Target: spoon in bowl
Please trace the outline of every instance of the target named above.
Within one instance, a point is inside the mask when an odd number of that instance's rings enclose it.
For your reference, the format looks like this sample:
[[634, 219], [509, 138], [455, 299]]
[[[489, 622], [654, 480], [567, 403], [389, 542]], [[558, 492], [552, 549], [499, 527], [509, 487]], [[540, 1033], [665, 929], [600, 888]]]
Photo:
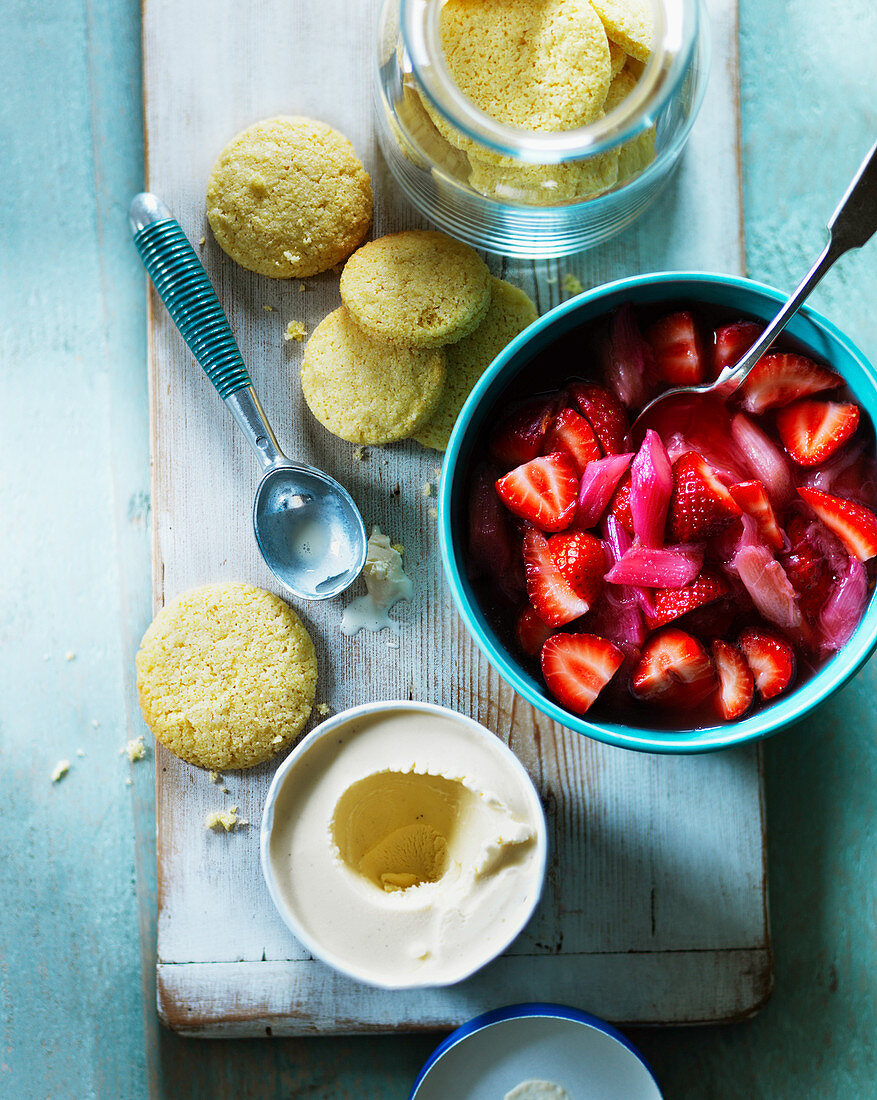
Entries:
[[294, 462], [283, 454], [260, 403], [223, 310], [200, 261], [177, 221], [157, 196], [145, 192], [133, 197], [128, 216], [136, 247], [158, 293], [184, 339], [243, 432], [262, 465], [263, 474], [255, 495], [253, 518], [255, 536], [265, 562], [280, 584], [294, 595], [305, 600], [326, 600], [346, 590], [360, 574], [366, 558], [367, 544], [363, 520], [349, 493], [333, 477], [309, 465]]
[[631, 435], [635, 437], [642, 432], [644, 421], [657, 405], [675, 397], [714, 394], [725, 399], [739, 388], [756, 364], [838, 258], [850, 250], [862, 247], [877, 230], [877, 144], [867, 155], [827, 225], [829, 240], [819, 257], [780, 311], [759, 338], [737, 363], [725, 367], [714, 381], [694, 386], [674, 387], [657, 396], [642, 409], [631, 428]]

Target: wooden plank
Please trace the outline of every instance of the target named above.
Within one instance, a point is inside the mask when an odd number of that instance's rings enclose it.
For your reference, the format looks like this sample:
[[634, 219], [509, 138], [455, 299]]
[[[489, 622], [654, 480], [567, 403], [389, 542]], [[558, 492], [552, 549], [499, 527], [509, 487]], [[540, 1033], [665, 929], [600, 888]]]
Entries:
[[[546, 800], [555, 845], [545, 901], [509, 956], [530, 976], [525, 995], [572, 1000], [606, 1016], [640, 1022], [685, 1022], [741, 1016], [761, 1002], [770, 979], [759, 750], [751, 747], [709, 758], [664, 758], [623, 752], [579, 738], [543, 719], [502, 684], [466, 636], [441, 580], [434, 516], [421, 488], [435, 482], [439, 458], [410, 443], [369, 449], [364, 462], [315, 424], [301, 399], [298, 380], [301, 347], [281, 339], [287, 320], [303, 320], [309, 330], [339, 302], [336, 275], [308, 279], [308, 289], [251, 275], [223, 257], [205, 223], [203, 193], [214, 156], [231, 135], [255, 119], [279, 112], [314, 114], [348, 133], [372, 175], [376, 195], [375, 234], [422, 222], [401, 203], [375, 146], [369, 102], [374, 5], [267, 0], [255, 8], [222, 2], [145, 0], [144, 67], [149, 186], [168, 202], [195, 243], [205, 237], [202, 254], [279, 437], [289, 451], [327, 469], [350, 487], [366, 518], [402, 541], [418, 591], [406, 611], [399, 649], [387, 635], [345, 641], [337, 631], [343, 600], [299, 608], [315, 639], [322, 666], [318, 697], [338, 709], [369, 699], [411, 697], [443, 703], [471, 714], [498, 732], [524, 760]], [[366, 1016], [361, 988], [309, 961], [274, 913], [259, 874], [257, 831], [217, 837], [202, 827], [207, 811], [233, 803], [255, 824], [273, 765], [226, 777], [227, 800], [204, 774], [158, 749], [157, 772], [160, 1004], [167, 1021], [184, 1027], [186, 1004], [198, 1004], [199, 1033], [224, 1034], [224, 1015], [234, 1004], [234, 1034], [262, 1034], [264, 1008], [251, 967], [277, 967], [277, 1005], [286, 979], [301, 983], [315, 1029], [339, 1032], [382, 1026], [411, 1029], [426, 1017], [442, 1027], [502, 1001], [501, 985], [490, 986], [492, 969], [455, 990], [371, 995]], [[193, 585], [233, 577], [276, 588], [257, 552], [248, 521], [257, 474], [254, 462], [161, 307], [152, 305], [150, 356], [153, 439], [154, 596], [156, 604]], [[652, 210], [623, 236], [584, 256], [540, 263], [490, 261], [493, 268], [529, 290], [543, 311], [561, 298], [561, 273], [574, 272], [588, 286], [635, 271], [690, 268], [742, 270], [739, 188], [728, 166], [739, 164], [735, 49], [728, 64], [718, 67], [682, 167]], [[632, 958], [645, 951], [675, 992], [656, 1001], [654, 981], [639, 985], [632, 970], [615, 975], [632, 999], [622, 1005], [600, 979], [605, 958]], [[679, 968], [678, 952], [727, 955], [727, 988], [700, 967]], [[735, 0], [711, 0], [716, 41], [736, 43]]]

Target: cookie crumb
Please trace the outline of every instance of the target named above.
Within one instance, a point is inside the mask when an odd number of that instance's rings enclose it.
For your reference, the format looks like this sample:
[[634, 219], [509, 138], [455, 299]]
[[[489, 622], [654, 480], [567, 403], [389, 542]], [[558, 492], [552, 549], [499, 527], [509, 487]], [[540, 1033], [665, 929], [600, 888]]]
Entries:
[[364, 461], [366, 454], [365, 448], [361, 446], [357, 446], [354, 450], [354, 458], [359, 461]]
[[199, 246], [204, 246], [206, 242], [206, 237], [202, 236], [199, 241]]
[[332, 709], [330, 705], [324, 702], [318, 703], [316, 708], [319, 715], [324, 717], [330, 714]]
[[133, 780], [130, 776], [125, 778], [125, 785], [131, 787], [129, 786], [133, 786]]
[[72, 661], [76, 658], [76, 654], [72, 651], [68, 651], [65, 655], [65, 659], [68, 661]]
[[584, 285], [578, 277], [572, 273], [567, 273], [563, 276], [562, 285], [564, 292], [570, 295], [576, 295], [582, 293], [584, 289]]
[[432, 485], [429, 483], [425, 483], [422, 488], [422, 494], [425, 498], [429, 498], [432, 494]]
[[144, 741], [142, 733], [136, 738], [128, 740], [124, 746], [119, 751], [128, 755], [129, 762], [133, 763], [145, 758], [147, 750]]
[[221, 777], [220, 773], [212, 769], [209, 774], [212, 782], [216, 784], [220, 782], [222, 777]]
[[435, 507], [431, 506], [428, 509], [428, 513], [431, 518], [437, 518], [438, 514], [438, 510]]
[[228, 788], [224, 786], [220, 788], [222, 793], [224, 794], [228, 794], [230, 793], [229, 788]]
[[95, 729], [99, 728], [100, 724], [98, 720], [96, 719], [92, 719], [91, 726]]
[[81, 757], [79, 758], [85, 757], [85, 753], [83, 749], [79, 748], [76, 752], [77, 757]]
[[263, 305], [263, 310], [268, 311], [274, 311], [274, 307], [270, 305]]
[[242, 828], [248, 826], [249, 822], [237, 816], [238, 806], [233, 806], [227, 811], [215, 811], [207, 814], [205, 821], [205, 828], [215, 831], [223, 830], [227, 833], [233, 831], [237, 828]]
[[298, 281], [298, 288], [299, 292], [305, 292], [308, 288], [304, 281]]
[[56, 765], [51, 774], [51, 783], [57, 783], [68, 774], [70, 767], [70, 762], [65, 759], [61, 759]]
[[391, 544], [391, 548], [397, 552], [401, 558], [404, 553], [404, 544], [394, 543], [396, 544]]
[[301, 342], [306, 334], [306, 326], [300, 321], [290, 321], [287, 325], [284, 335], [284, 340], [288, 341], [293, 340]]

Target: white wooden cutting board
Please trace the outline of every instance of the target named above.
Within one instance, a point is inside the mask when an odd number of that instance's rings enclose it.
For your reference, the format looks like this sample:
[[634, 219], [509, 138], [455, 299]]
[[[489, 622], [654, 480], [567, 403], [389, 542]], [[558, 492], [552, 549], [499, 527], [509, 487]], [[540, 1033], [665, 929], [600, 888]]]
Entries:
[[[203, 215], [205, 184], [216, 153], [239, 129], [274, 113], [302, 113], [323, 119], [349, 135], [371, 174], [376, 195], [374, 235], [424, 223], [401, 200], [376, 148], [372, 124], [371, 67], [376, 4], [369, 0], [144, 0], [144, 57], [148, 188], [164, 197], [203, 256], [276, 432], [289, 453], [325, 468], [349, 486], [366, 519], [406, 545], [406, 567], [416, 580], [416, 598], [403, 608], [399, 649], [388, 633], [345, 639], [338, 629], [344, 599], [297, 607], [314, 636], [320, 660], [318, 699], [337, 710], [375, 698], [432, 700], [472, 714], [510, 744], [538, 783], [549, 817], [553, 853], [543, 902], [529, 927], [503, 958], [454, 989], [396, 993], [373, 990], [345, 980], [308, 956], [274, 913], [258, 867], [258, 824], [273, 765], [223, 777], [228, 796], [203, 773], [158, 747], [158, 994], [160, 1014], [174, 1029], [197, 1035], [307, 1034], [447, 1028], [486, 1009], [521, 1000], [559, 1000], [626, 1023], [686, 1023], [741, 1018], [761, 1005], [772, 983], [766, 900], [764, 812], [759, 750], [754, 747], [698, 758], [648, 756], [606, 747], [559, 728], [536, 713], [501, 682], [465, 634], [441, 577], [433, 502], [422, 486], [436, 483], [439, 457], [412, 443], [369, 449], [364, 460], [316, 424], [302, 401], [298, 377], [302, 345], [282, 340], [287, 321], [302, 320], [310, 331], [339, 301], [335, 274], [299, 283], [261, 279], [222, 257]], [[250, 527], [250, 506], [257, 479], [256, 463], [157, 300], [152, 299], [150, 337], [153, 463], [154, 592], [156, 606], [193, 585], [233, 578], [277, 588], [258, 554]], [[743, 266], [739, 180], [736, 0], [711, 0], [715, 57], [709, 93], [681, 168], [658, 204], [626, 234], [593, 253], [557, 262], [491, 262], [493, 270], [524, 287], [544, 311], [561, 300], [563, 274], [576, 273], [586, 286], [650, 269], [698, 269], [740, 272]], [[203, 827], [207, 812], [234, 804], [252, 824], [248, 830], [218, 836]]]

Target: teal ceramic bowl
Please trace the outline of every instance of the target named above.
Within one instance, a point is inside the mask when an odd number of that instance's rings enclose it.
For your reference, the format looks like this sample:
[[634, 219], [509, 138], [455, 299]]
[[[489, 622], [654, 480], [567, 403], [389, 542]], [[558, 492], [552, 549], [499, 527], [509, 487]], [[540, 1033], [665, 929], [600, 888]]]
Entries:
[[[769, 321], [787, 296], [768, 286], [740, 277], [694, 273], [658, 273], [628, 278], [596, 288], [566, 302], [544, 315], [507, 346], [479, 381], [460, 414], [447, 449], [440, 491], [440, 543], [446, 579], [468, 631], [498, 673], [533, 706], [568, 729], [613, 745], [650, 752], [679, 754], [711, 751], [765, 737], [798, 720], [844, 685], [859, 669], [877, 646], [877, 604], [873, 595], [861, 623], [845, 647], [806, 682], [785, 697], [739, 721], [692, 730], [650, 729], [577, 717], [554, 702], [541, 679], [536, 679], [499, 637], [481, 609], [466, 572], [466, 485], [472, 454], [494, 421], [497, 404], [536, 355], [577, 327], [628, 301], [635, 303], [683, 302], [728, 314], [738, 314]], [[862, 407], [877, 424], [877, 377], [861, 351], [826, 318], [805, 306], [788, 326], [788, 335], [817, 359], [827, 362], [845, 378]]]

